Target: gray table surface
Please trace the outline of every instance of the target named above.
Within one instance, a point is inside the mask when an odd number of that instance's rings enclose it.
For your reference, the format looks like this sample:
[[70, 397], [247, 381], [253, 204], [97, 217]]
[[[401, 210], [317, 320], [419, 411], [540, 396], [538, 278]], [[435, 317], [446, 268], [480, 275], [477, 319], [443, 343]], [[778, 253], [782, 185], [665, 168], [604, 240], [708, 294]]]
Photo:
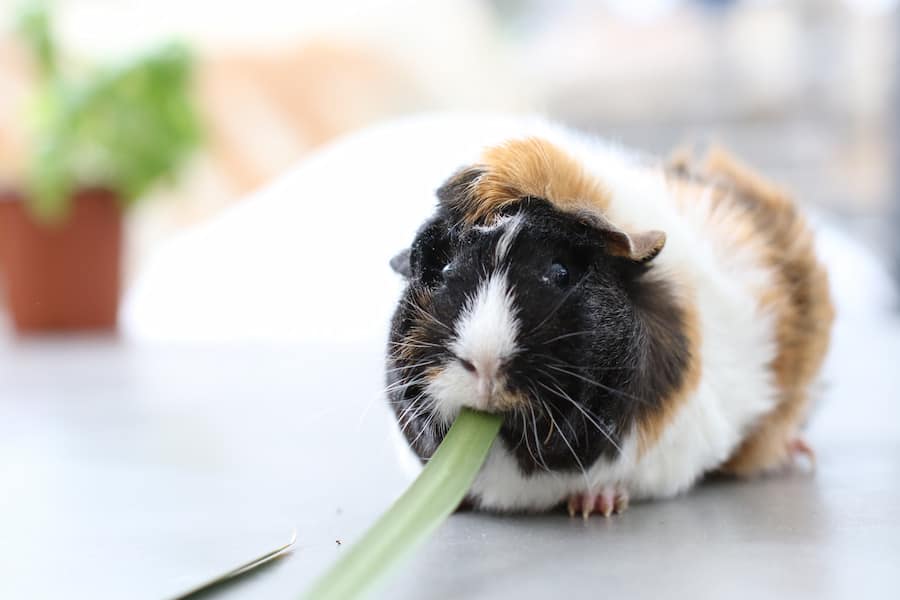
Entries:
[[[264, 572], [221, 592], [221, 598], [292, 598], [358, 537], [412, 477], [403, 467], [381, 394], [381, 349], [375, 345], [351, 346], [252, 344], [135, 344], [122, 339], [0, 340], [0, 598], [165, 598], [284, 542], [296, 531], [298, 544], [292, 554]], [[588, 598], [897, 597], [900, 592], [900, 329], [894, 320], [880, 319], [841, 329], [828, 365], [829, 383], [808, 435], [820, 458], [814, 475], [801, 470], [750, 482], [712, 481], [675, 500], [634, 505], [626, 514], [611, 519], [571, 520], [564, 514], [506, 517], [478, 514], [457, 514], [380, 588], [384, 598]]]

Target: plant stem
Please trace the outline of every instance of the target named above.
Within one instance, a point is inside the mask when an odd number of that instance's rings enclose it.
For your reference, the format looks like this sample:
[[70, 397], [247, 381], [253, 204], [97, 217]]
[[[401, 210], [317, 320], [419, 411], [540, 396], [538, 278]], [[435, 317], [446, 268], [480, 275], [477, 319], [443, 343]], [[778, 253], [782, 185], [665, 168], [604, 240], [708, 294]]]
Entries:
[[463, 409], [433, 456], [412, 485], [343, 557], [324, 574], [304, 596], [306, 600], [348, 599], [358, 597], [371, 588], [378, 578], [436, 529], [457, 507], [468, 491], [500, 429], [503, 417]]

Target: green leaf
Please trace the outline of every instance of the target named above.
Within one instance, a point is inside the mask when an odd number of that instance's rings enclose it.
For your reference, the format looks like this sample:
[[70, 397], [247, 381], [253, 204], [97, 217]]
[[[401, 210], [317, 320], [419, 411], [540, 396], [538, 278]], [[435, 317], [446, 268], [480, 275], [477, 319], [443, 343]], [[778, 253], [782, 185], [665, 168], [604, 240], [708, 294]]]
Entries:
[[303, 597], [308, 600], [346, 599], [358, 597], [371, 588], [381, 576], [437, 528], [457, 507], [466, 494], [485, 460], [502, 424], [502, 417], [463, 409], [433, 456], [418, 477], [407, 490], [375, 524]]
[[23, 15], [20, 29], [45, 77], [39, 88], [34, 109], [34, 150], [29, 171], [29, 207], [35, 216], [45, 222], [61, 221], [67, 214], [71, 192], [79, 185], [101, 186], [113, 189], [126, 205], [138, 199], [154, 185], [172, 178], [199, 142], [200, 134], [199, 119], [191, 98], [192, 58], [182, 45], [171, 44], [126, 63], [93, 71], [86, 77], [74, 80], [65, 77], [52, 39], [49, 18], [43, 4], [37, 4]]
[[52, 37], [49, 16], [45, 1], [32, 0], [22, 5], [18, 18], [18, 29], [33, 55], [41, 77], [48, 80], [56, 76], [57, 72], [57, 58], [56, 47]]

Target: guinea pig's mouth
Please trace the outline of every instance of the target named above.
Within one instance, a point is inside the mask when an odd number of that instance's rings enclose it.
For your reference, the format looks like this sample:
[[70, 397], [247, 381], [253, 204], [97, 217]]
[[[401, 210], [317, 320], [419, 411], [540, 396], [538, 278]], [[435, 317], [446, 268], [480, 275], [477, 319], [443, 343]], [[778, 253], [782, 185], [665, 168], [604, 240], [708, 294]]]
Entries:
[[499, 364], [491, 364], [484, 361], [477, 362], [458, 357], [436, 373], [427, 386], [429, 394], [434, 400], [436, 409], [449, 421], [464, 407], [495, 414], [510, 412], [526, 403], [525, 398], [509, 389], [505, 375]]

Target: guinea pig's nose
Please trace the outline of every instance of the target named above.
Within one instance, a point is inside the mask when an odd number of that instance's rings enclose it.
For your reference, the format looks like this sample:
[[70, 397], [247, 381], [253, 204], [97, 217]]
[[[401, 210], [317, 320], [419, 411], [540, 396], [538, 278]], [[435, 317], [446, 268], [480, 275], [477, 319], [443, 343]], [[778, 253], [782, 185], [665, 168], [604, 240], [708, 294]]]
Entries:
[[480, 410], [492, 411], [497, 409], [496, 403], [503, 392], [504, 385], [501, 373], [502, 361], [489, 355], [477, 355], [466, 358], [459, 356], [454, 356], [458, 362], [472, 377], [469, 382], [471, 394], [464, 403]]
[[488, 358], [474, 358], [471, 360], [460, 357], [456, 357], [463, 368], [474, 376], [477, 382], [477, 395], [484, 400], [488, 399], [495, 393], [498, 382], [499, 361]]

